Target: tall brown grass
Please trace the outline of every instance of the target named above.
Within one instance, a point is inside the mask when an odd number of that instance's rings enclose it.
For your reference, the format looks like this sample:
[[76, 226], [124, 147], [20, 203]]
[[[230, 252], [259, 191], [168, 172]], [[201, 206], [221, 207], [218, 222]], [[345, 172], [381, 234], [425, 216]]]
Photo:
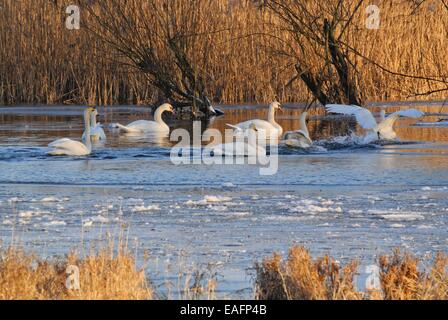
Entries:
[[[104, 104], [131, 103], [142, 104], [158, 101], [160, 93], [148, 84], [144, 77], [134, 69], [117, 62], [125, 62], [122, 57], [88, 31], [88, 17], [81, 11], [81, 30], [69, 30], [65, 28], [65, 7], [74, 1], [24, 0], [3, 0], [0, 12], [0, 104], [32, 103], [89, 103]], [[304, 101], [310, 98], [308, 91], [299, 80], [287, 86], [288, 81], [295, 75], [294, 60], [291, 56], [279, 54], [284, 49], [283, 45], [292, 43], [291, 35], [278, 28], [279, 21], [271, 12], [255, 7], [254, 1], [244, 0], [235, 1], [214, 0], [214, 12], [208, 12], [211, 18], [204, 21], [219, 25], [220, 32], [197, 37], [195, 48], [203, 47], [201, 43], [212, 42], [205, 68], [208, 90], [218, 103], [252, 102], [268, 101], [275, 98], [290, 102]], [[447, 78], [448, 70], [448, 17], [445, 8], [422, 6], [416, 12], [409, 1], [376, 0], [381, 10], [381, 26], [379, 30], [369, 30], [363, 27], [366, 16], [364, 9], [356, 16], [349, 43], [366, 57], [394, 72]], [[414, 96], [416, 94], [439, 89], [445, 85], [412, 78], [401, 77], [385, 72], [367, 60], [359, 59], [356, 63], [362, 82], [361, 86], [368, 100], [441, 99], [446, 97], [446, 92], [441, 91], [429, 96]], [[204, 52], [192, 52], [193, 58], [199, 61]], [[201, 29], [216, 30], [204, 25]], [[176, 12], [181, 15], [187, 12]]]
[[[153, 298], [153, 291], [144, 274], [144, 270], [137, 270], [133, 255], [125, 249], [114, 250], [111, 248], [93, 252], [82, 258], [73, 253], [63, 258], [52, 260], [44, 260], [32, 254], [27, 253], [21, 249], [11, 248], [0, 252], [0, 300], [65, 300], [69, 299], [84, 300], [118, 300], [125, 299], [144, 300]], [[66, 286], [67, 277], [68, 266], [76, 266], [79, 270], [79, 286]]]
[[257, 299], [296, 300], [348, 300], [371, 299], [398, 300], [448, 300], [448, 257], [443, 254], [438, 254], [430, 268], [423, 268], [419, 263], [419, 259], [412, 255], [395, 250], [390, 256], [381, 256], [379, 260], [381, 291], [361, 292], [357, 290], [354, 281], [359, 263], [356, 261], [352, 261], [342, 266], [329, 256], [312, 260], [308, 250], [302, 247], [292, 247], [287, 259], [283, 260], [280, 255], [276, 254], [271, 258], [266, 259], [256, 266], [257, 273], [256, 282], [256, 295]]

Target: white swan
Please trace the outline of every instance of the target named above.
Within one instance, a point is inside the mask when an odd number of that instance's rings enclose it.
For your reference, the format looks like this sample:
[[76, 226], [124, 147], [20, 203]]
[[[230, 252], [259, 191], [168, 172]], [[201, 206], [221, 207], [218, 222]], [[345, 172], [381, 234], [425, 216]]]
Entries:
[[90, 128], [91, 130], [90, 121], [90, 114], [95, 111], [93, 108], [89, 108], [84, 111], [84, 119], [86, 135], [86, 139], [85, 144], [81, 142], [72, 140], [67, 138], [60, 139], [53, 142], [48, 145], [51, 149], [47, 154], [53, 156], [85, 156], [91, 154], [91, 141]]
[[249, 130], [248, 142], [242, 141], [238, 141], [227, 143], [205, 148], [208, 154], [213, 153], [214, 156], [235, 156], [266, 157], [266, 149], [261, 146], [257, 144], [256, 134], [258, 130], [255, 124], [251, 124], [248, 130]]
[[154, 115], [154, 121], [141, 120], [135, 121], [131, 123], [126, 126], [124, 126], [118, 123], [111, 125], [127, 133], [160, 133], [169, 134], [170, 130], [169, 126], [163, 121], [162, 116], [163, 112], [169, 112], [174, 113], [174, 109], [172, 105], [165, 103], [158, 107]]
[[393, 128], [396, 121], [401, 117], [420, 118], [426, 114], [421, 111], [414, 109], [403, 110], [393, 113], [386, 118], [384, 108], [381, 113], [381, 120], [378, 124], [371, 112], [367, 109], [353, 105], [345, 105], [331, 104], [325, 106], [327, 112], [341, 114], [351, 115], [355, 116], [357, 121], [363, 129], [370, 131], [370, 134], [365, 137], [368, 139], [367, 143], [377, 140], [396, 140], [397, 135]]
[[286, 146], [292, 147], [296, 147], [306, 149], [313, 147], [313, 142], [310, 137], [306, 122], [306, 120], [308, 113], [303, 111], [300, 118], [300, 126], [299, 130], [287, 132], [284, 137], [284, 142]]
[[281, 136], [283, 132], [283, 128], [275, 121], [275, 114], [276, 110], [281, 110], [281, 104], [278, 102], [272, 102], [269, 106], [268, 121], [258, 119], [254, 119], [239, 123], [235, 125], [228, 124], [226, 125], [234, 129], [236, 133], [240, 133], [245, 132], [249, 129], [253, 123], [259, 131], [263, 130], [268, 138], [275, 135]]
[[[106, 140], [106, 136], [101, 124], [97, 122], [98, 111], [95, 108], [94, 110], [90, 115], [90, 133], [91, 141], [95, 141]], [[84, 131], [82, 138], [83, 141], [86, 141], [86, 131]]]

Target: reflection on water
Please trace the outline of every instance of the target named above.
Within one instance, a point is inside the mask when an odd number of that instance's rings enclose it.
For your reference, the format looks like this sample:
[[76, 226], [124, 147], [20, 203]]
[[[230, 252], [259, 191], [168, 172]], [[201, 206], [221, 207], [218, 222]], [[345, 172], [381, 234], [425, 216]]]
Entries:
[[[60, 137], [79, 139], [83, 132], [82, 107], [65, 107], [36, 107], [0, 108], [0, 143], [7, 144], [42, 146]], [[321, 107], [317, 110], [310, 110], [308, 125], [311, 137], [315, 140], [327, 139], [336, 136], [344, 136], [354, 131], [358, 134], [363, 134], [362, 130], [357, 128], [355, 120], [348, 117], [334, 116], [325, 116]], [[402, 141], [419, 141], [444, 142], [448, 141], [448, 126], [443, 127], [431, 126], [411, 126], [417, 122], [412, 119], [402, 118], [395, 125], [395, 130]], [[267, 119], [267, 107], [225, 107], [225, 116], [213, 119], [208, 123], [202, 122], [202, 132], [208, 128], [217, 129], [224, 135], [225, 130], [229, 129], [226, 124], [234, 124], [251, 119]], [[167, 137], [150, 135], [119, 134], [117, 130], [109, 130], [107, 142], [96, 146], [112, 148], [130, 146], [135, 147], [149, 145], [168, 147], [173, 145]], [[99, 109], [100, 116], [99, 121], [104, 124], [119, 122], [124, 124], [141, 119], [152, 119], [151, 109], [143, 107], [107, 107]], [[278, 123], [283, 127], [285, 132], [296, 130], [300, 127], [299, 120], [302, 109], [290, 107], [278, 113], [276, 117]], [[193, 129], [190, 121], [173, 120], [167, 119], [171, 129], [182, 128], [187, 129], [191, 134]], [[433, 113], [440, 111], [440, 104], [431, 106], [418, 106], [424, 111]], [[418, 121], [427, 122], [436, 122], [441, 118], [437, 116], [428, 116]], [[392, 106], [385, 109], [390, 113], [397, 111], [397, 106]], [[377, 114], [380, 108], [374, 107], [372, 111]], [[406, 108], [413, 106], [402, 106]]]
[[[94, 154], [85, 158], [50, 158], [45, 155], [46, 145], [57, 138], [65, 137], [79, 139], [83, 132], [82, 107], [36, 107], [0, 108], [0, 245], [10, 243], [12, 233], [24, 244], [41, 255], [65, 254], [71, 248], [103, 238], [105, 231], [117, 231], [122, 224], [130, 226], [129, 239], [134, 239], [137, 247], [150, 250], [149, 275], [156, 285], [175, 280], [178, 273], [172, 261], [182, 260], [186, 268], [192, 264], [214, 265], [219, 275], [218, 292], [220, 297], [251, 297], [251, 279], [247, 272], [254, 262], [277, 251], [284, 253], [291, 244], [306, 245], [315, 254], [331, 253], [342, 261], [354, 257], [370, 265], [376, 256], [398, 246], [420, 254], [448, 250], [448, 127], [414, 127], [415, 120], [402, 119], [396, 123], [396, 131], [404, 143], [384, 143], [360, 147], [351, 145], [329, 147], [327, 153], [311, 153], [280, 149], [279, 170], [275, 176], [260, 176], [257, 167], [246, 165], [192, 165], [174, 166], [169, 159], [171, 142], [165, 137], [124, 135], [106, 129], [107, 142], [94, 145]], [[324, 115], [321, 109], [310, 111], [309, 129], [313, 140], [325, 140], [334, 136], [344, 136], [355, 129], [355, 121], [347, 118]], [[125, 124], [135, 120], [153, 118], [148, 108], [111, 107], [100, 109], [100, 122], [105, 124], [118, 122]], [[226, 123], [236, 123], [252, 118], [267, 118], [267, 109], [252, 107], [225, 107], [226, 116], [214, 119], [208, 127], [224, 131]], [[276, 118], [286, 131], [298, 129], [301, 109], [289, 107]], [[183, 128], [192, 131], [191, 122], [167, 119], [172, 129]], [[440, 103], [417, 107], [434, 114], [440, 111]], [[388, 113], [414, 105], [388, 106]], [[437, 121], [439, 116], [429, 116], [421, 120], [425, 122]]]

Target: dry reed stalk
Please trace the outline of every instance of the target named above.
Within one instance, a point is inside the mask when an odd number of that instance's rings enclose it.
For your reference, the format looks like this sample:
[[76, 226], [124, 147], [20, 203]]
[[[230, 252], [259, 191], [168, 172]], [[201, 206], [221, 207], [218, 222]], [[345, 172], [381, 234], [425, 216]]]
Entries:
[[395, 250], [392, 255], [380, 257], [379, 261], [381, 272], [381, 283], [384, 295], [384, 299], [389, 300], [448, 300], [448, 257], [444, 254], [439, 253], [436, 257], [431, 268], [427, 271], [419, 271], [419, 259], [412, 255]]
[[[128, 251], [123, 248], [116, 251], [110, 248], [103, 249], [96, 253], [92, 251], [87, 257], [81, 258], [72, 252], [67, 257], [56, 260], [43, 260], [34, 255], [25, 253], [22, 249], [10, 249], [0, 252], [0, 300], [56, 300], [68, 299], [85, 300], [98, 300], [109, 299], [113, 300], [126, 299], [140, 300], [153, 298], [153, 292], [145, 277], [144, 270], [136, 269], [134, 257]], [[76, 266], [79, 270], [79, 290], [75, 288], [71, 289], [66, 286], [68, 266]]]
[[256, 266], [257, 275], [256, 280], [256, 298], [261, 299], [334, 300], [357, 300], [361, 299], [380, 300], [448, 300], [448, 256], [441, 253], [437, 254], [430, 268], [423, 269], [417, 258], [412, 255], [395, 250], [392, 255], [381, 256], [379, 259], [381, 291], [359, 292], [354, 285], [354, 278], [357, 272], [358, 262], [352, 261], [341, 267], [331, 257], [327, 256], [313, 260], [310, 255], [309, 251], [302, 247], [292, 247], [287, 260], [283, 261], [280, 255], [276, 254], [271, 258], [265, 260]]
[[[87, 31], [88, 16], [81, 12], [81, 29], [70, 31], [65, 28], [65, 7], [74, 1], [20, 0], [3, 0], [0, 12], [0, 103], [10, 104], [25, 103], [90, 103], [103, 104], [132, 103], [141, 104], [155, 102], [160, 99], [161, 93], [149, 86], [144, 76], [129, 67], [121, 64], [123, 58]], [[214, 24], [198, 26], [200, 30], [214, 30], [217, 25], [222, 32], [201, 36], [188, 48], [193, 60], [203, 65], [201, 70], [207, 77], [207, 90], [216, 102], [225, 103], [246, 102], [266, 102], [275, 98], [284, 101], [308, 101], [311, 95], [299, 80], [285, 86], [295, 74], [293, 57], [277, 54], [285, 50], [284, 45], [292, 42], [291, 35], [278, 29], [279, 20], [267, 10], [259, 9], [249, 0], [232, 1], [224, 0], [213, 0], [213, 11], [207, 12], [210, 18], [202, 22]], [[365, 6], [354, 18], [354, 28], [346, 42], [366, 57], [391, 70], [408, 74], [447, 78], [448, 70], [448, 16], [441, 3], [424, 3], [416, 12], [410, 1], [376, 0], [376, 4], [381, 8], [381, 25], [379, 30], [369, 30], [365, 28]], [[359, 72], [360, 85], [368, 100], [441, 99], [446, 97], [446, 91], [441, 91], [429, 96], [415, 96], [415, 93], [423, 93], [447, 87], [442, 84], [398, 76], [385, 72], [364, 59], [356, 58], [354, 62]], [[311, 55], [307, 60], [316, 67], [320, 65], [319, 59]], [[184, 13], [181, 8], [172, 14], [180, 20]], [[206, 9], [206, 1], [198, 1], [198, 10]], [[129, 17], [139, 17], [141, 13], [129, 11]]]
[[302, 247], [294, 247], [290, 249], [289, 255], [287, 260], [283, 262], [279, 255], [274, 255], [272, 259], [267, 259], [257, 266], [256, 295], [258, 299], [272, 299], [276, 300], [280, 299], [297, 300], [340, 300], [349, 299], [354, 300], [361, 299], [362, 295], [354, 290], [353, 280], [357, 267], [357, 262], [352, 262], [341, 268], [331, 257], [327, 256], [313, 261], [308, 250]]

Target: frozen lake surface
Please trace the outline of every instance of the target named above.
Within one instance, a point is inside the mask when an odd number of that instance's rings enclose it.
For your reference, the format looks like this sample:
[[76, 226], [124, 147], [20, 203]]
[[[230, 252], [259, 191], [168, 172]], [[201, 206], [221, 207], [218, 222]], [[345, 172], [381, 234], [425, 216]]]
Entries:
[[[148, 275], [164, 295], [174, 295], [166, 283], [172, 282], [172, 291], [176, 290], [179, 272], [200, 269], [217, 274], [219, 297], [252, 298], [254, 263], [276, 251], [285, 253], [291, 245], [305, 245], [316, 255], [330, 253], [341, 261], [357, 257], [367, 266], [379, 255], [399, 246], [421, 256], [448, 249], [448, 128], [443, 126], [416, 126], [405, 120], [398, 122], [396, 131], [405, 143], [358, 147], [349, 145], [331, 149], [326, 153], [307, 153], [280, 149], [278, 174], [271, 176], [259, 176], [259, 167], [250, 165], [173, 165], [170, 161], [170, 141], [121, 136], [107, 131], [108, 139], [105, 144], [95, 145], [93, 154], [86, 158], [50, 158], [45, 155], [47, 143], [61, 137], [79, 138], [82, 132], [81, 107], [13, 107], [0, 109], [0, 246], [7, 247], [14, 238], [35, 253], [45, 256], [64, 254], [75, 248], [86, 247], [100, 239], [105, 239], [107, 232], [118, 233], [122, 225], [128, 226], [129, 246], [135, 249], [141, 259], [145, 250], [149, 250]], [[310, 121], [312, 136], [323, 141], [334, 135], [346, 135], [348, 128], [317, 114]], [[142, 117], [150, 117], [150, 112], [143, 108], [119, 107], [100, 110], [101, 122], [125, 122]], [[265, 115], [259, 108], [228, 108], [225, 118], [216, 119], [210, 126], [222, 130], [225, 124]], [[286, 130], [297, 129], [299, 110], [292, 107], [278, 117]], [[422, 105], [422, 110], [437, 112], [441, 105]], [[173, 128], [188, 126], [185, 122], [178, 121], [170, 124]], [[438, 120], [435, 116], [422, 119], [425, 124]]]

